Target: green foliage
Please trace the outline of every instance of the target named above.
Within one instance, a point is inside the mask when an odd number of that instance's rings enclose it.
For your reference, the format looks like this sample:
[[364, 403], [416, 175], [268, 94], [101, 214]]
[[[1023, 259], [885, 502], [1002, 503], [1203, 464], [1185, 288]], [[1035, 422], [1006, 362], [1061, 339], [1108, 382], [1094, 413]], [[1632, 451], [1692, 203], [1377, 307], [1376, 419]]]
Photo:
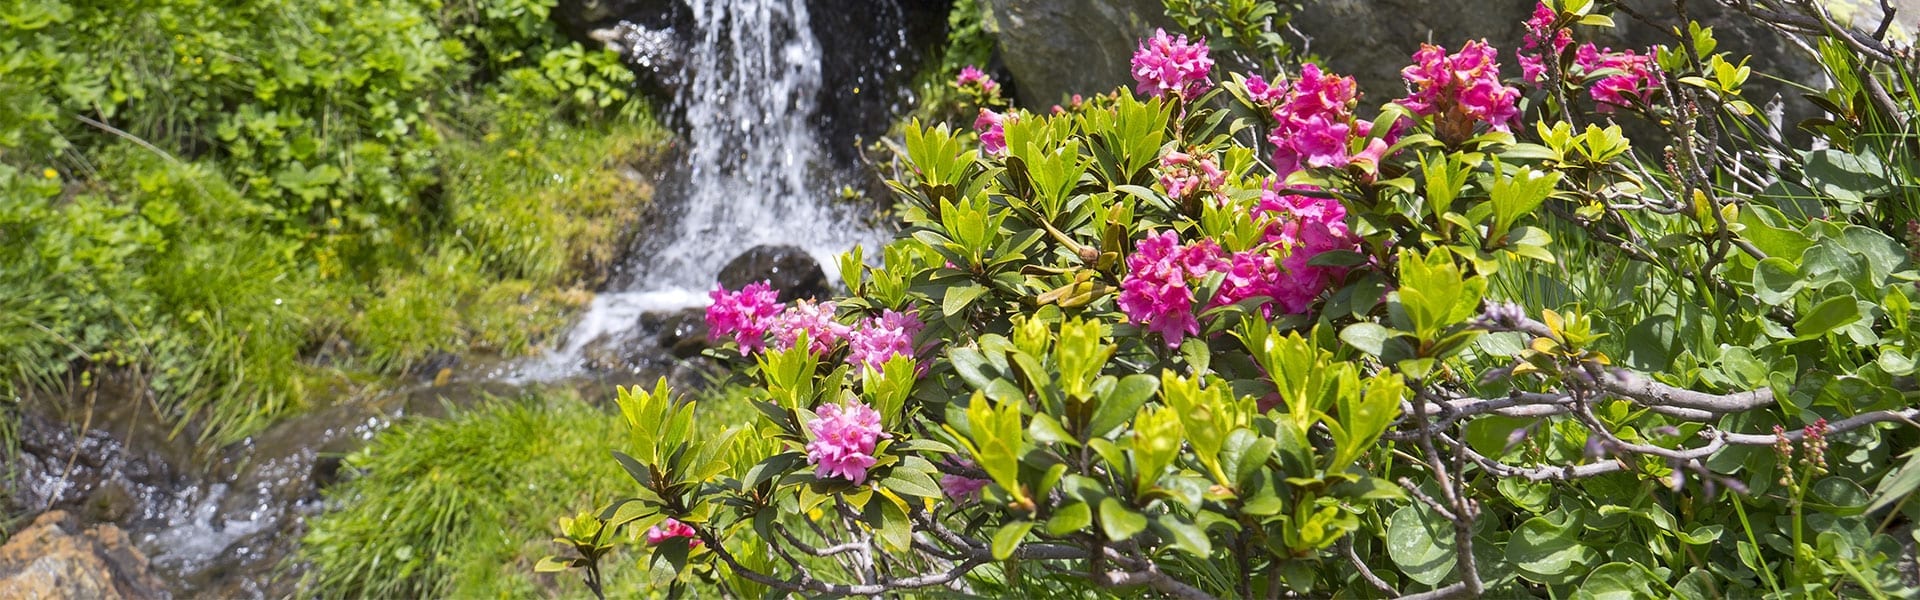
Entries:
[[[330, 510], [312, 519], [296, 560], [311, 561], [302, 587], [318, 597], [469, 597], [584, 596], [584, 590], [568, 581], [558, 588], [550, 577], [533, 575], [532, 568], [547, 546], [544, 534], [555, 526], [550, 516], [556, 508], [616, 494], [628, 481], [618, 466], [608, 461], [577, 461], [576, 456], [602, 453], [599, 447], [619, 429], [606, 413], [565, 392], [494, 401], [444, 419], [404, 421], [381, 433], [372, 444], [348, 457], [344, 468], [355, 475], [327, 493]], [[609, 591], [623, 597], [648, 596], [654, 579], [643, 570], [620, 569], [608, 579]], [[625, 536], [609, 538], [611, 558], [624, 556]], [[728, 420], [740, 416], [710, 413], [702, 418]]]
[[334, 376], [302, 364], [316, 348], [356, 347], [358, 355], [330, 357], [333, 365], [393, 372], [432, 352], [524, 352], [553, 328], [607, 263], [618, 225], [650, 191], [617, 175], [620, 167], [661, 140], [643, 103], [627, 95], [631, 75], [614, 56], [564, 41], [547, 18], [552, 0], [301, 2], [265, 0], [215, 6], [198, 0], [167, 0], [129, 11], [111, 2], [25, 0], [0, 7], [0, 151], [0, 330], [0, 391], [86, 382], [92, 369], [129, 369], [154, 389], [165, 414], [213, 441], [232, 441], [303, 405], [311, 381]]

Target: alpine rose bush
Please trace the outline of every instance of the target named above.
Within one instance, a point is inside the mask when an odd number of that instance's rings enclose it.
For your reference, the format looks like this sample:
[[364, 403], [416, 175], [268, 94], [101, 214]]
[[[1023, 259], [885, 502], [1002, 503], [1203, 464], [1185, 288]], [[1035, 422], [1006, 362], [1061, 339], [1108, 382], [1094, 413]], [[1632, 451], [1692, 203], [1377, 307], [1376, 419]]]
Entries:
[[668, 518], [660, 523], [648, 529], [645, 533], [646, 542], [651, 545], [657, 545], [674, 538], [688, 538], [690, 547], [699, 547], [704, 544], [699, 538], [696, 531], [690, 526], [676, 519]]
[[[729, 366], [727, 394], [675, 398], [665, 384], [619, 392], [631, 438], [614, 456], [644, 490], [597, 512], [612, 527], [671, 515], [693, 525], [657, 529], [704, 542], [699, 553], [643, 546], [651, 562], [722, 597], [892, 596], [1257, 598], [1913, 597], [1900, 569], [1904, 532], [1920, 513], [1920, 451], [1920, 312], [1912, 309], [1920, 268], [1899, 234], [1920, 228], [1920, 176], [1911, 165], [1920, 73], [1883, 59], [1878, 37], [1814, 40], [1838, 80], [1874, 83], [1821, 92], [1834, 117], [1805, 122], [1818, 147], [1754, 136], [1783, 129], [1740, 97], [1745, 74], [1703, 28], [1677, 23], [1685, 48], [1621, 53], [1574, 41], [1584, 29], [1611, 25], [1607, 2], [1545, 1], [1529, 20], [1515, 88], [1501, 78], [1498, 49], [1481, 40], [1425, 45], [1402, 72], [1405, 96], [1363, 106], [1355, 81], [1312, 64], [1262, 66], [1283, 76], [1213, 76], [1207, 44], [1157, 31], [1132, 58], [1136, 84], [1050, 111], [994, 113], [904, 129], [889, 187], [902, 231], [877, 252], [856, 248], [840, 260], [847, 296], [781, 308], [760, 288], [713, 294], [714, 358]], [[599, 535], [568, 535], [578, 559], [542, 562], [549, 568], [594, 565], [607, 551]], [[694, 423], [699, 402], [745, 403], [750, 423]], [[1623, 119], [1662, 125], [1628, 140]]]

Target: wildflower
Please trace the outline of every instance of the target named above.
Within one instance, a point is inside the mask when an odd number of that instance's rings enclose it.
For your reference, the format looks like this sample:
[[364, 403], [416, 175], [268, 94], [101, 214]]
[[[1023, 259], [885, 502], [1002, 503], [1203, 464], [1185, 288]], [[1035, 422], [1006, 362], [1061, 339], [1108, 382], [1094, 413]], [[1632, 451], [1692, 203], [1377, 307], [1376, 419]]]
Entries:
[[1402, 69], [1402, 77], [1409, 84], [1410, 94], [1396, 102], [1418, 115], [1436, 117], [1436, 129], [1444, 133], [1442, 139], [1463, 138], [1470, 134], [1473, 122], [1484, 122], [1496, 131], [1508, 131], [1518, 115], [1517, 102], [1520, 94], [1517, 89], [1503, 85], [1499, 80], [1497, 52], [1483, 41], [1469, 41], [1456, 53], [1449, 55], [1443, 47], [1426, 44], [1414, 55], [1415, 63]]
[[1644, 100], [1653, 91], [1652, 84], [1654, 58], [1651, 54], [1641, 55], [1630, 50], [1617, 52], [1610, 49], [1601, 49], [1590, 43], [1582, 45], [1576, 52], [1575, 67], [1584, 74], [1590, 74], [1609, 69], [1618, 71], [1592, 83], [1589, 91], [1600, 112], [1609, 113], [1617, 107], [1632, 107], [1635, 100]]
[[1220, 248], [1209, 240], [1203, 240], [1182, 248], [1175, 232], [1170, 230], [1155, 234], [1150, 234], [1137, 245], [1136, 250], [1128, 259], [1129, 274], [1122, 282], [1122, 292], [1117, 302], [1130, 321], [1162, 336], [1170, 347], [1177, 347], [1185, 336], [1199, 333], [1198, 322], [1192, 312], [1194, 297], [1187, 280], [1202, 278], [1227, 264], [1220, 258]]
[[1349, 141], [1356, 132], [1352, 111], [1358, 97], [1357, 86], [1350, 77], [1325, 74], [1315, 64], [1303, 65], [1300, 77], [1289, 84], [1276, 82], [1268, 88], [1284, 87], [1285, 92], [1268, 92], [1281, 98], [1272, 112], [1276, 124], [1268, 139], [1274, 144], [1273, 167], [1281, 179], [1308, 166], [1343, 168], [1352, 161], [1347, 151]]
[[1285, 100], [1290, 91], [1287, 81], [1282, 78], [1270, 83], [1258, 74], [1247, 78], [1244, 85], [1250, 100], [1257, 105], [1268, 107], [1275, 105]]
[[923, 324], [912, 314], [886, 310], [880, 317], [867, 319], [859, 327], [851, 329], [848, 335], [849, 353], [847, 360], [849, 364], [879, 369], [894, 356], [912, 357], [914, 353], [913, 341]]
[[[991, 482], [985, 479], [979, 479], [953, 474], [943, 474], [940, 479], [939, 484], [946, 496], [956, 500], [967, 500], [977, 497], [982, 490]], [[947, 462], [952, 465], [960, 468], [978, 470], [977, 464], [967, 459], [955, 459], [950, 457]]]
[[807, 300], [798, 300], [768, 323], [768, 331], [773, 334], [775, 341], [774, 349], [780, 352], [791, 348], [797, 343], [800, 333], [805, 332], [808, 342], [808, 351], [816, 355], [823, 355], [831, 352], [841, 339], [847, 336], [850, 328], [833, 320], [835, 308], [832, 302], [815, 303]]
[[827, 404], [820, 407], [817, 418], [808, 423], [807, 427], [815, 439], [806, 446], [808, 462], [818, 466], [817, 475], [821, 477], [840, 477], [857, 485], [865, 483], [868, 471], [876, 462], [873, 452], [879, 439], [891, 437], [881, 429], [881, 415], [863, 403], [855, 402], [847, 405]]
[[1170, 197], [1177, 198], [1184, 198], [1191, 192], [1202, 189], [1217, 189], [1225, 183], [1225, 175], [1217, 166], [1211, 156], [1205, 155], [1197, 158], [1184, 152], [1174, 151], [1161, 158], [1162, 173], [1160, 181]]
[[1005, 153], [1007, 149], [1003, 125], [1009, 116], [985, 108], [981, 108], [974, 125], [984, 150], [993, 155], [1000, 155]]
[[998, 88], [998, 83], [985, 73], [972, 65], [966, 65], [960, 72], [955, 81], [955, 85], [962, 88], [977, 86], [982, 95], [992, 95]]
[[1258, 307], [1264, 317], [1271, 317], [1272, 298], [1276, 298], [1281, 294], [1279, 283], [1283, 275], [1271, 255], [1264, 251], [1248, 250], [1232, 254], [1222, 282], [1212, 301], [1213, 306], [1223, 306], [1258, 297], [1265, 297], [1271, 299]]
[[1294, 194], [1281, 195], [1270, 182], [1253, 211], [1257, 217], [1272, 219], [1268, 226], [1266, 240], [1284, 249], [1285, 255], [1273, 280], [1265, 289], [1286, 314], [1305, 314], [1314, 302], [1335, 280], [1345, 277], [1345, 268], [1310, 265], [1312, 258], [1329, 251], [1357, 249], [1357, 245], [1345, 222], [1346, 210], [1337, 200]]
[[668, 518], [655, 526], [649, 528], [645, 535], [647, 543], [651, 545], [657, 545], [673, 538], [688, 538], [690, 547], [702, 547], [703, 542], [692, 527], [676, 519]]
[[728, 292], [718, 286], [708, 294], [712, 300], [706, 312], [705, 319], [709, 329], [709, 341], [719, 341], [725, 336], [731, 335], [743, 352], [750, 352], [764, 347], [764, 334], [780, 311], [777, 292], [773, 290], [767, 281], [750, 284], [736, 292]]
[[1161, 28], [1152, 37], [1142, 41], [1132, 58], [1132, 74], [1137, 83], [1136, 92], [1143, 95], [1158, 95], [1175, 94], [1186, 100], [1197, 98], [1211, 87], [1207, 78], [1213, 65], [1204, 39], [1190, 43], [1186, 36], [1171, 37]]
[[1522, 48], [1516, 53], [1522, 72], [1522, 81], [1536, 85], [1544, 81], [1546, 74], [1546, 60], [1558, 61], [1572, 41], [1571, 33], [1567, 28], [1557, 26], [1557, 14], [1543, 2], [1538, 4], [1526, 25], [1527, 32], [1524, 38]]

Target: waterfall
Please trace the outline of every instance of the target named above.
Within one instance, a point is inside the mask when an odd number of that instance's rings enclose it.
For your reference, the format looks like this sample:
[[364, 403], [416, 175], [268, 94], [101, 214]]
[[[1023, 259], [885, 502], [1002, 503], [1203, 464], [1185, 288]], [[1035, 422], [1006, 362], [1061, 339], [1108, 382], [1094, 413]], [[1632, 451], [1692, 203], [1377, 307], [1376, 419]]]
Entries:
[[[805, 250], [837, 281], [837, 255], [860, 243], [872, 254], [886, 238], [859, 217], [863, 206], [833, 200], [841, 187], [855, 180], [850, 166], [833, 164], [826, 150], [819, 100], [824, 85], [823, 66], [827, 59], [811, 25], [807, 0], [680, 0], [692, 16], [691, 47], [683, 48], [674, 107], [685, 144], [684, 157], [657, 193], [651, 217], [608, 289], [597, 296], [563, 344], [535, 364], [525, 366], [513, 379], [551, 380], [579, 373], [582, 351], [590, 344], [631, 334], [640, 315], [703, 306], [719, 270], [732, 258], [754, 246], [764, 244], [795, 245]], [[897, 72], [896, 51], [867, 58]], [[904, 46], [904, 36], [897, 26], [891, 34]]]

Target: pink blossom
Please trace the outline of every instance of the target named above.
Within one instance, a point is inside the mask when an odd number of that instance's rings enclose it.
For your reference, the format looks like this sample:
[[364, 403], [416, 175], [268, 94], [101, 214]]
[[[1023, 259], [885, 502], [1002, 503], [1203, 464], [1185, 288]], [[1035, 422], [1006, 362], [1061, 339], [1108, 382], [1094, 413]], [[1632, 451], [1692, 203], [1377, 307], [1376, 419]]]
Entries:
[[690, 547], [702, 547], [703, 542], [692, 527], [676, 519], [668, 518], [646, 531], [645, 538], [648, 544], [657, 545], [673, 538], [688, 538]]
[[709, 328], [708, 335], [710, 341], [719, 341], [725, 336], [731, 335], [743, 352], [750, 352], [764, 347], [764, 334], [780, 311], [777, 292], [772, 289], [769, 283], [765, 281], [748, 285], [738, 292], [727, 292], [718, 286], [708, 294], [712, 300], [706, 312], [705, 319]]
[[819, 477], [840, 477], [858, 485], [865, 482], [868, 470], [877, 462], [873, 454], [879, 439], [892, 437], [881, 429], [881, 415], [864, 403], [855, 402], [847, 405], [825, 404], [819, 408], [817, 418], [806, 424], [815, 439], [806, 446], [809, 463], [818, 466], [817, 473]]
[[1557, 14], [1543, 2], [1538, 4], [1526, 25], [1527, 32], [1521, 49], [1516, 53], [1522, 72], [1522, 80], [1529, 84], [1538, 84], [1544, 81], [1546, 73], [1546, 60], [1558, 61], [1572, 41], [1571, 32], [1563, 27], [1557, 27]]
[[963, 88], [977, 85], [982, 93], [989, 95], [996, 91], [998, 83], [985, 73], [971, 64], [962, 68], [955, 81], [955, 85]]
[[1283, 77], [1270, 84], [1258, 74], [1247, 78], [1245, 82], [1245, 87], [1250, 100], [1257, 105], [1269, 107], [1285, 100], [1289, 93], [1288, 83]]
[[974, 128], [978, 134], [983, 149], [992, 155], [1004, 155], [1007, 149], [1003, 125], [1009, 117], [986, 108], [981, 108], [974, 124]]
[[1143, 95], [1160, 95], [1175, 94], [1186, 100], [1197, 98], [1211, 87], [1207, 77], [1213, 65], [1204, 39], [1190, 43], [1185, 35], [1171, 37], [1161, 28], [1151, 37], [1142, 41], [1132, 59], [1132, 74], [1137, 83], [1136, 92]]
[[1643, 100], [1652, 93], [1654, 61], [1651, 51], [1646, 55], [1640, 55], [1631, 50], [1616, 52], [1610, 49], [1600, 49], [1590, 42], [1579, 47], [1576, 53], [1575, 67], [1584, 75], [1607, 69], [1620, 71], [1601, 78], [1592, 84], [1589, 95], [1597, 102], [1599, 112], [1608, 113], [1618, 107], [1632, 107], [1636, 100]]
[[1161, 336], [1172, 347], [1177, 347], [1184, 336], [1199, 333], [1198, 322], [1193, 313], [1194, 296], [1188, 280], [1203, 278], [1228, 264], [1220, 258], [1220, 248], [1210, 240], [1204, 240], [1182, 247], [1175, 231], [1168, 230], [1145, 237], [1128, 258], [1129, 275], [1122, 281], [1122, 292], [1117, 302], [1130, 321]]
[[[939, 484], [947, 497], [957, 500], [965, 500], [977, 497], [982, 489], [991, 483], [989, 480], [972, 478], [953, 474], [943, 474], [940, 479]], [[971, 460], [949, 458], [947, 462], [955, 466], [968, 469], [978, 469], [978, 465]]]
[[1267, 241], [1276, 244], [1284, 254], [1274, 279], [1266, 290], [1287, 314], [1305, 314], [1317, 298], [1335, 281], [1345, 276], [1345, 268], [1308, 265], [1314, 257], [1331, 250], [1356, 250], [1358, 246], [1345, 222], [1346, 208], [1335, 199], [1292, 194], [1282, 195], [1271, 182], [1254, 209], [1255, 216], [1270, 219], [1267, 231]]
[[1402, 70], [1402, 77], [1408, 84], [1410, 95], [1397, 101], [1418, 116], [1437, 118], [1436, 129], [1462, 137], [1471, 132], [1472, 122], [1484, 122], [1496, 131], [1507, 131], [1518, 116], [1517, 102], [1520, 96], [1519, 90], [1500, 83], [1496, 51], [1483, 41], [1470, 41], [1456, 53], [1448, 55], [1443, 47], [1425, 44], [1414, 56], [1415, 63]]
[[[1303, 65], [1300, 77], [1291, 83], [1276, 81], [1268, 87], [1270, 95], [1278, 98], [1272, 112], [1276, 123], [1268, 139], [1274, 144], [1273, 167], [1281, 178], [1310, 166], [1343, 168], [1351, 161], [1347, 150], [1349, 141], [1356, 132], [1352, 109], [1358, 98], [1357, 86], [1351, 78], [1326, 74], [1313, 64]], [[1281, 92], [1270, 92], [1275, 89], [1285, 90]]]
[[[1248, 250], [1232, 254], [1222, 283], [1212, 301], [1213, 306], [1222, 306], [1236, 303], [1256, 297], [1277, 298], [1281, 295], [1280, 284], [1282, 276], [1272, 257], [1263, 250]], [[1271, 317], [1271, 300], [1258, 306], [1264, 317]]]
[[808, 340], [808, 351], [816, 355], [824, 355], [831, 352], [841, 339], [847, 336], [849, 328], [833, 320], [835, 308], [832, 302], [815, 303], [808, 300], [798, 300], [772, 320], [768, 328], [775, 338], [774, 351], [784, 351], [793, 347], [797, 342], [800, 334], [804, 331]]
[[1162, 172], [1160, 181], [1170, 197], [1177, 198], [1184, 198], [1191, 192], [1202, 189], [1217, 189], [1225, 183], [1225, 175], [1219, 169], [1210, 155], [1204, 155], [1197, 158], [1184, 152], [1174, 151], [1162, 157], [1160, 163]]
[[910, 358], [914, 356], [914, 339], [922, 327], [922, 323], [911, 313], [902, 313], [886, 309], [880, 317], [867, 319], [858, 327], [849, 332], [848, 339], [850, 351], [847, 360], [850, 365], [879, 369], [894, 356], [905, 356]]

